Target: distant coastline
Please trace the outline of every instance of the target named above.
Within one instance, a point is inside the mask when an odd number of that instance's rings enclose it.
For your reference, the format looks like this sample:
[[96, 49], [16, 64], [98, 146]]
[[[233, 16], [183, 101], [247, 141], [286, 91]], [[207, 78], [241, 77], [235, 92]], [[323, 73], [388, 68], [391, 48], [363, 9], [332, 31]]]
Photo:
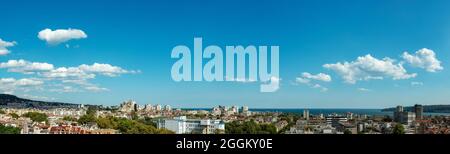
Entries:
[[[423, 105], [423, 109], [424, 113], [445, 113], [450, 114], [450, 105]], [[412, 112], [414, 108], [413, 106], [406, 106], [402, 108], [406, 111]], [[382, 111], [387, 112], [393, 112], [395, 111], [395, 107], [390, 107], [392, 108], [388, 108], [382, 109]]]
[[[287, 113], [302, 114], [305, 109], [309, 110], [310, 114], [325, 114], [323, 115], [336, 114], [344, 115], [347, 113], [359, 114], [360, 115], [392, 116], [395, 109], [394, 107], [390, 108], [378, 109], [371, 109], [343, 108], [251, 108], [250, 106], [249, 111], [258, 112], [278, 112]], [[14, 95], [0, 94], [0, 108], [39, 108], [43, 109], [54, 108], [75, 108], [79, 106], [79, 104], [75, 104], [56, 102], [52, 102], [38, 101], [20, 98]], [[424, 115], [450, 115], [450, 105], [424, 105]], [[213, 108], [180, 108], [183, 110], [200, 110], [211, 111]], [[406, 111], [412, 111], [413, 107], [411, 106], [407, 106], [403, 108]], [[97, 106], [95, 105], [87, 105], [90, 106]]]
[[[292, 108], [249, 108], [249, 111], [256, 112], [278, 112], [287, 113], [302, 114], [305, 109], [309, 110], [309, 113], [315, 115], [322, 114], [326, 115], [333, 114], [337, 114], [344, 115], [349, 112], [355, 114], [374, 116], [393, 116], [393, 111], [382, 109], [369, 109], [341, 108], [296, 108], [298, 109]], [[450, 115], [450, 113], [442, 112], [424, 112], [424, 115]], [[180, 108], [183, 110], [200, 110], [211, 111], [211, 108]]]

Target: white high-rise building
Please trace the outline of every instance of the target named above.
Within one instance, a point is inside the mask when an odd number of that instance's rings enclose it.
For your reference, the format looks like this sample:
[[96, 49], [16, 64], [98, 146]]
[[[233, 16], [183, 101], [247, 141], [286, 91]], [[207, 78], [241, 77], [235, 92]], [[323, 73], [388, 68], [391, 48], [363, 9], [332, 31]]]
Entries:
[[129, 101], [126, 101], [121, 104], [120, 105], [119, 111], [124, 112], [129, 112], [136, 111], [138, 109], [137, 106], [136, 102], [132, 100], [127, 100]]
[[221, 115], [221, 113], [222, 113], [220, 108], [218, 107], [214, 107], [211, 112], [213, 112], [210, 114], [217, 116], [217, 115]]
[[171, 111], [172, 109], [170, 105], [165, 105], [164, 110], [167, 111]]
[[152, 111], [153, 110], [153, 106], [150, 104], [146, 104], [144, 108], [145, 111]]
[[304, 108], [303, 114], [303, 118], [307, 120], [309, 120], [309, 110], [305, 109]]
[[204, 120], [196, 119], [187, 119], [186, 116], [179, 116], [181, 117], [176, 117], [172, 119], [162, 120], [158, 122], [158, 128], [164, 128], [172, 131], [176, 133], [177, 134], [210, 134], [223, 133], [225, 130], [225, 123], [221, 120], [212, 120], [208, 119]]
[[239, 110], [237, 106], [233, 106], [231, 107], [231, 111], [234, 115], [235, 114], [239, 113]]

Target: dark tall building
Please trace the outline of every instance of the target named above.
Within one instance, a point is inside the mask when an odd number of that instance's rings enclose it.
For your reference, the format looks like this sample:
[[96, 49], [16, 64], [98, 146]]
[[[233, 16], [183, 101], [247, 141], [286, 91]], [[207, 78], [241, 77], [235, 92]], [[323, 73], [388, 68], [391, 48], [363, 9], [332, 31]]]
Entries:
[[414, 106], [414, 110], [416, 115], [416, 120], [422, 120], [423, 116], [423, 106], [419, 104], [417, 104]]
[[395, 111], [394, 112], [394, 121], [396, 122], [400, 122], [402, 119], [403, 110], [403, 106], [397, 106]]

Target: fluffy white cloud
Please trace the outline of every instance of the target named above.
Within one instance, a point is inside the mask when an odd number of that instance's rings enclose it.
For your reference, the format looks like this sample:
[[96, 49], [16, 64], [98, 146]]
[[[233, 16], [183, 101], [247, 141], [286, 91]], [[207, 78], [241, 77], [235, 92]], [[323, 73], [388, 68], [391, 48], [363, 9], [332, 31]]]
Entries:
[[45, 82], [35, 79], [30, 79], [26, 78], [22, 79], [8, 78], [0, 78], [0, 92], [5, 93], [12, 94], [17, 89], [21, 89], [25, 91], [31, 90], [29, 89], [32, 88], [43, 85], [44, 83]]
[[48, 63], [32, 62], [26, 61], [22, 59], [20, 60], [10, 60], [7, 62], [0, 63], [0, 68], [7, 68], [9, 72], [15, 72], [27, 74], [32, 74], [36, 72], [47, 71], [53, 70], [54, 68], [54, 66], [53, 65]]
[[403, 59], [412, 66], [422, 68], [429, 72], [434, 72], [438, 71], [443, 70], [443, 67], [441, 66], [441, 62], [436, 58], [436, 54], [432, 50], [425, 48], [424, 48], [417, 51], [416, 51], [414, 55], [407, 53], [409, 52], [404, 52], [402, 56]]
[[128, 71], [121, 68], [122, 67], [113, 66], [109, 64], [103, 64], [95, 63], [92, 65], [86, 65], [84, 64], [79, 66], [78, 68], [83, 71], [90, 73], [97, 73], [108, 76], [113, 77], [114, 77], [120, 74], [130, 73], [134, 73], [137, 71]]
[[87, 38], [87, 36], [85, 32], [81, 30], [77, 29], [60, 29], [52, 30], [47, 28], [43, 30], [38, 33], [38, 38], [42, 40], [47, 42], [47, 43], [52, 45], [56, 45], [60, 43], [66, 42], [73, 39], [80, 39]]
[[329, 91], [328, 90], [328, 88], [322, 86], [322, 85], [316, 83], [312, 83], [315, 81], [330, 82], [332, 81], [331, 76], [327, 74], [321, 73], [314, 75], [311, 74], [307, 72], [303, 72], [301, 76], [296, 78], [296, 83], [304, 84], [312, 88], [319, 89], [323, 92]]
[[81, 70], [77, 67], [67, 67], [69, 68], [63, 67], [59, 67], [59, 68], [51, 70], [47, 72], [44, 72], [40, 73], [40, 75], [47, 78], [58, 79], [75, 79], [82, 80], [91, 79], [95, 78], [96, 75], [85, 72]]
[[307, 84], [311, 82], [311, 80], [299, 77], [297, 78], [296, 79], [297, 84], [298, 83]]
[[[43, 81], [52, 81], [59, 82], [63, 85], [55, 86], [50, 86], [54, 88], [49, 88], [50, 91], [57, 92], [75, 92], [82, 91], [77, 89], [83, 89], [89, 91], [98, 92], [105, 91], [109, 91], [109, 89], [100, 87], [89, 82], [90, 79], [95, 79], [97, 75], [101, 75], [109, 77], [114, 77], [118, 76], [122, 74], [128, 74], [139, 73], [140, 71], [131, 70], [127, 70], [120, 67], [107, 64], [95, 63], [91, 65], [82, 64], [76, 67], [61, 67], [55, 68], [52, 64], [46, 63], [30, 62], [22, 59], [20, 60], [10, 60], [6, 62], [0, 63], [0, 69], [6, 69], [10, 72], [22, 73], [28, 75], [34, 75], [39, 78]], [[32, 81], [24, 79], [26, 80], [19, 80], [14, 82], [14, 84], [11, 83], [8, 89], [15, 89], [11, 87], [18, 86], [31, 85]], [[5, 85], [7, 81], [13, 82], [11, 79], [5, 79], [2, 85]], [[76, 87], [67, 86], [67, 84], [76, 85]]]
[[330, 75], [322, 73], [321, 73], [314, 75], [311, 74], [307, 72], [303, 72], [302, 75], [303, 79], [309, 79], [316, 80], [320, 81], [329, 82], [332, 80]]
[[12, 52], [7, 49], [8, 47], [12, 47], [16, 45], [17, 43], [15, 41], [11, 42], [5, 41], [0, 38], [0, 56], [6, 55], [10, 53], [10, 52]]
[[401, 63], [395, 63], [395, 60], [388, 58], [379, 59], [375, 58], [369, 54], [365, 56], [359, 57], [354, 61], [350, 62], [342, 62], [344, 63], [339, 62], [334, 64], [324, 64], [323, 67], [334, 71], [338, 74], [343, 78], [345, 82], [353, 84], [361, 80], [368, 80], [388, 78], [392, 78], [394, 80], [414, 78], [418, 75], [416, 73], [408, 74]]

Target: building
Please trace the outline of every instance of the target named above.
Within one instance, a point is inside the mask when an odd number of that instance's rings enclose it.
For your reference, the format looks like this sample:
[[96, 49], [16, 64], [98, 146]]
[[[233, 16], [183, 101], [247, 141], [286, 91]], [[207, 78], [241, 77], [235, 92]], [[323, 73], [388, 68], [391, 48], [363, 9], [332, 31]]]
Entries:
[[242, 106], [241, 112], [244, 113], [248, 112], [249, 110], [248, 106]]
[[158, 121], [158, 128], [164, 128], [172, 131], [176, 133], [177, 134], [211, 134], [224, 133], [225, 131], [225, 124], [222, 120], [198, 119], [187, 119], [186, 116], [181, 116], [179, 117], [174, 117], [173, 119], [169, 119], [163, 120]]
[[150, 104], [146, 104], [144, 108], [145, 109], [143, 110], [148, 112], [153, 110], [153, 106]]
[[347, 117], [337, 116], [329, 116], [324, 119], [326, 119], [326, 123], [327, 125], [331, 125], [333, 127], [339, 127], [340, 125], [340, 123], [344, 123], [348, 121]]
[[402, 118], [401, 119], [403, 112], [403, 106], [397, 106], [395, 111], [394, 112], [394, 121], [396, 122], [400, 122]]
[[309, 110], [305, 109], [304, 111], [303, 109], [303, 117], [305, 120], [309, 120]]
[[403, 107], [401, 106], [397, 106], [395, 111], [394, 114], [394, 121], [400, 123], [410, 125], [416, 120], [416, 114], [419, 114], [421, 117], [423, 113], [423, 109], [421, 105], [415, 105], [414, 108], [415, 112], [410, 112], [404, 111]]
[[221, 113], [222, 113], [220, 108], [218, 107], [214, 107], [211, 112], [212, 112], [212, 115], [217, 116], [221, 115]]
[[416, 115], [415, 116], [416, 120], [422, 120], [423, 118], [423, 106], [419, 104], [416, 104], [414, 107], [414, 111]]
[[158, 105], [155, 106], [155, 110], [157, 111], [161, 111], [162, 110], [162, 106], [158, 104]]
[[357, 133], [360, 133], [365, 131], [366, 127], [366, 125], [364, 123], [360, 122], [358, 123], [357, 124]]
[[353, 120], [353, 113], [351, 112], [347, 112], [346, 114], [347, 118], [351, 120], [352, 118]]
[[411, 123], [414, 122], [416, 118], [416, 114], [413, 112], [403, 112], [403, 114], [402, 114], [400, 123], [409, 125], [413, 124]]
[[126, 101], [121, 104], [120, 103], [119, 111], [123, 112], [127, 112], [128, 114], [128, 112], [137, 111], [138, 107], [135, 101], [129, 100], [127, 101]]
[[172, 109], [170, 105], [165, 105], [164, 110], [167, 111], [171, 111]]
[[239, 108], [236, 106], [232, 106], [231, 109], [231, 113], [234, 114], [238, 114], [239, 112]]
[[251, 111], [250, 113], [248, 106], [242, 106], [241, 109], [241, 114], [245, 116], [250, 116], [251, 115]]

